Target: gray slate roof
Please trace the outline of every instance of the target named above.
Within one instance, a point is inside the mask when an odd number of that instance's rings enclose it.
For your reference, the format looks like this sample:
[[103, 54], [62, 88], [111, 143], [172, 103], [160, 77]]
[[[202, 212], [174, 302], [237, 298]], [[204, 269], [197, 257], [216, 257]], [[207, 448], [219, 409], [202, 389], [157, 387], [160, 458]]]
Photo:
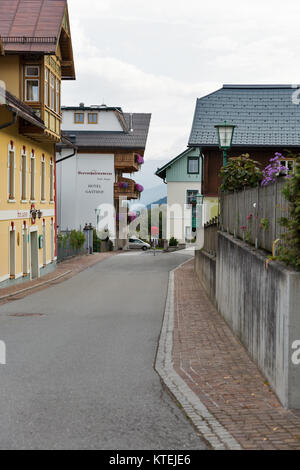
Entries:
[[290, 85], [224, 85], [222, 89], [201, 98], [197, 99], [193, 123], [188, 146], [218, 146], [215, 125], [226, 121], [237, 126], [234, 133], [233, 146], [300, 146], [300, 106], [292, 102], [292, 95], [296, 90]]
[[[78, 147], [118, 148], [139, 149], [145, 149], [150, 124], [151, 114], [137, 113], [132, 114], [133, 120], [133, 132], [111, 131], [82, 131], [64, 130], [63, 134], [68, 138]], [[130, 113], [124, 113], [124, 117], [130, 130]]]

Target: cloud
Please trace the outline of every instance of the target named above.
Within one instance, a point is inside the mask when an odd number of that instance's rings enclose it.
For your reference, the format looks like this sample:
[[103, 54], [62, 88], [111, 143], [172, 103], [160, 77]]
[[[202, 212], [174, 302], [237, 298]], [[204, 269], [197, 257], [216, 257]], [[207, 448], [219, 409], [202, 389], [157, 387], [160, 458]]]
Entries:
[[220, 88], [223, 83], [298, 83], [300, 78], [300, 68], [298, 56], [298, 23], [300, 4], [292, 0], [265, 2], [258, 0], [235, 0], [202, 2], [198, 0], [169, 0], [145, 2], [138, 0], [108, 0], [104, 2], [97, 0], [71, 0], [69, 6], [77, 76], [77, 81], [65, 83], [63, 90], [63, 102], [70, 105], [83, 100], [89, 104], [98, 104], [104, 101], [109, 105], [121, 106], [125, 111], [138, 112], [152, 112], [152, 118], [146, 157], [150, 159], [170, 158], [183, 150], [187, 143], [192, 121], [196, 98]]

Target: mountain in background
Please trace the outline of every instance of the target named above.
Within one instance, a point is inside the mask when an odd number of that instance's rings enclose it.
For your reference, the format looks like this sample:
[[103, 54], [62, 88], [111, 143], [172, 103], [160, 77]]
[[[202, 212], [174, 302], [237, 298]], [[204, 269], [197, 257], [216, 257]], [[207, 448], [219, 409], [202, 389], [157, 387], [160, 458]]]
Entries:
[[142, 192], [140, 200], [134, 201], [133, 200], [131, 204], [130, 205], [131, 210], [138, 209], [138, 206], [142, 205], [146, 206], [150, 205], [155, 202], [166, 198], [167, 192], [167, 185], [163, 183], [159, 185], [148, 189], [146, 189]]
[[151, 205], [157, 205], [166, 204], [167, 202], [167, 196], [165, 196], [165, 197], [151, 203], [147, 205], [147, 209], [150, 209], [151, 207]]
[[141, 170], [133, 175], [128, 175], [129, 178], [133, 178], [136, 182], [142, 185], [147, 190], [151, 188], [157, 187], [158, 185], [163, 184], [162, 179], [156, 176], [155, 173], [157, 169], [163, 166], [169, 160], [149, 160], [145, 159], [145, 163], [141, 166]]

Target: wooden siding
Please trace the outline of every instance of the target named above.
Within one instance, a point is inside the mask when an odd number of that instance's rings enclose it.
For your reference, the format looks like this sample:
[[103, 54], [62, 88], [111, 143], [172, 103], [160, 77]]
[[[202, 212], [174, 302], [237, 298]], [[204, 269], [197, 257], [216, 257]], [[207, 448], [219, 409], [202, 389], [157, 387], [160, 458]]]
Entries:
[[199, 149], [190, 149], [192, 150], [174, 162], [166, 171], [166, 182], [201, 182], [201, 159], [199, 159], [199, 174], [188, 174], [187, 170], [188, 166], [188, 157], [199, 157]]
[[[222, 181], [219, 176], [220, 170], [223, 164], [223, 152], [216, 148], [203, 147], [202, 151], [204, 155], [204, 163], [203, 194], [206, 196], [218, 196], [219, 191]], [[248, 153], [252, 158], [260, 163], [262, 170], [269, 162], [270, 158], [274, 157], [275, 152], [279, 152], [286, 156], [286, 149], [278, 147], [253, 147], [251, 148], [237, 147], [231, 149], [228, 153], [228, 158], [235, 157]], [[294, 148], [290, 148], [294, 153], [298, 153], [300, 149]]]

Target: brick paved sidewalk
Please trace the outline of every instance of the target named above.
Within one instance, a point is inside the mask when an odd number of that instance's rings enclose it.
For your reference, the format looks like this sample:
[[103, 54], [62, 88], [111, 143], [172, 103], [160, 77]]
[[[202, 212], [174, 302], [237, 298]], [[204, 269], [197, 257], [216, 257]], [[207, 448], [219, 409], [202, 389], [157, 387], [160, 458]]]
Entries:
[[173, 363], [174, 369], [199, 398], [209, 411], [226, 429], [244, 449], [300, 449], [300, 412], [284, 409], [262, 375], [241, 344], [236, 338], [210, 301], [201, 286], [194, 272], [193, 259], [175, 271], [174, 325], [173, 346]]
[[[78, 273], [110, 257], [120, 253], [121, 252], [107, 252], [103, 253], [95, 253], [92, 255], [83, 255], [74, 257], [57, 264], [57, 268], [52, 272], [35, 280], [23, 282], [9, 287], [0, 288], [0, 306], [1, 305], [10, 301], [22, 298], [33, 293], [37, 292], [64, 281], [72, 277]], [[1, 297], [9, 294], [13, 294], [14, 295], [2, 300]], [[24, 293], [23, 289], [28, 289]]]

